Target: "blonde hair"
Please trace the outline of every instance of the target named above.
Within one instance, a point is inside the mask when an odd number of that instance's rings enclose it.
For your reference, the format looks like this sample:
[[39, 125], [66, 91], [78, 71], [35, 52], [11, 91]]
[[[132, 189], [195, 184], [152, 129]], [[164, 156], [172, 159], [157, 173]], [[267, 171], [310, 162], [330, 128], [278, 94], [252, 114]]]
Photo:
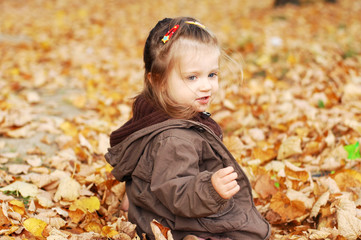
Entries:
[[[170, 116], [174, 118], [184, 118], [188, 119], [193, 117], [197, 112], [190, 106], [181, 105], [172, 100], [166, 91], [167, 81], [170, 71], [174, 68], [177, 63], [177, 57], [181, 47], [182, 47], [182, 39], [191, 40], [200, 44], [204, 44], [216, 47], [220, 49], [217, 39], [213, 34], [196, 20], [196, 19], [188, 17], [173, 18], [175, 19], [166, 18], [158, 22], [154, 28], [150, 32], [145, 44], [143, 58], [145, 66], [144, 83], [144, 88], [141, 94], [145, 96], [149, 101], [153, 102], [156, 107], [162, 110]], [[180, 25], [177, 30], [166, 43], [162, 42], [162, 39], [166, 33], [176, 25]]]

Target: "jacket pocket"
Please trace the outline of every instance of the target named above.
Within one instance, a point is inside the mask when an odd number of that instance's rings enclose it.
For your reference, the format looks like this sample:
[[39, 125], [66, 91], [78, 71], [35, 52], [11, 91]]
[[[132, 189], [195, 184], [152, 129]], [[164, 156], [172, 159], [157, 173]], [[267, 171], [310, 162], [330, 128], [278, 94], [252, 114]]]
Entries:
[[218, 213], [205, 217], [197, 219], [202, 226], [207, 231], [211, 233], [221, 233], [230, 231], [234, 231], [242, 229], [244, 225], [246, 225], [248, 221], [248, 217], [246, 213], [239, 208], [235, 207], [234, 201], [231, 201], [229, 205], [224, 209]]

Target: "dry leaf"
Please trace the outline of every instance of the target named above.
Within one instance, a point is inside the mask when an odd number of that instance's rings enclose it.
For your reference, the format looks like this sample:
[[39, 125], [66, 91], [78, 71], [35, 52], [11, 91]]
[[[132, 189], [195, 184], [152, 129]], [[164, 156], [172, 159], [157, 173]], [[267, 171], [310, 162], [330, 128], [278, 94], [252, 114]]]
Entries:
[[18, 181], [15, 182], [2, 188], [0, 188], [0, 191], [4, 192], [5, 191], [13, 191], [18, 192], [24, 197], [34, 197], [36, 196], [38, 192], [38, 188], [35, 185], [24, 182]]
[[69, 177], [66, 177], [61, 179], [56, 193], [55, 194], [54, 199], [56, 202], [62, 199], [65, 200], [69, 201], [73, 201], [75, 200], [79, 197], [80, 193], [79, 194], [81, 186], [76, 180], [75, 180]]
[[264, 174], [259, 176], [258, 176], [256, 180], [255, 179], [254, 189], [259, 195], [261, 198], [265, 199], [275, 194], [278, 190], [275, 185], [275, 181], [272, 180], [268, 175]]
[[310, 234], [309, 239], [313, 240], [320, 239], [327, 239], [331, 234], [330, 232], [323, 230], [321, 230], [309, 229]]
[[330, 194], [328, 191], [321, 195], [313, 206], [311, 211], [310, 216], [312, 218], [317, 216], [319, 212], [321, 207], [325, 205], [326, 205], [327, 201], [328, 202]]
[[307, 213], [304, 205], [303, 202], [299, 201], [290, 201], [290, 200], [285, 194], [281, 192], [277, 192], [272, 198], [270, 204], [270, 210], [266, 215], [266, 219], [272, 224], [281, 224], [289, 222], [294, 221], [303, 216]]
[[361, 220], [356, 217], [355, 218], [355, 213], [356, 207], [353, 211], [353, 212], [341, 209], [337, 210], [337, 218], [338, 228], [341, 235], [345, 237], [349, 240], [354, 240], [358, 239], [361, 234]]
[[42, 235], [44, 230], [47, 225], [45, 222], [39, 219], [35, 218], [27, 218], [23, 223], [23, 225], [27, 231], [28, 231], [36, 237], [45, 237]]
[[304, 182], [310, 181], [311, 174], [305, 169], [298, 167], [287, 161], [285, 161], [285, 173], [288, 178]]
[[53, 195], [49, 192], [47, 192], [43, 190], [39, 190], [39, 192], [36, 197], [36, 198], [38, 201], [39, 205], [46, 208], [50, 208], [50, 207], [54, 206], [54, 202], [52, 201], [53, 199]]
[[109, 226], [104, 226], [102, 229], [102, 235], [107, 237], [109, 238], [113, 238], [113, 240], [115, 236], [116, 237], [119, 233], [111, 227]]
[[28, 179], [39, 188], [43, 188], [43, 187], [59, 180], [57, 177], [51, 175], [45, 174], [30, 173], [30, 174], [23, 176], [24, 179]]
[[155, 220], [154, 220], [150, 223], [151, 227], [151, 228], [156, 240], [173, 240], [173, 238], [171, 232], [169, 228], [165, 227]]
[[14, 211], [20, 214], [20, 215], [24, 215], [25, 211], [25, 206], [23, 202], [15, 199], [9, 202], [9, 206], [11, 206], [13, 210]]
[[309, 198], [306, 194], [299, 191], [294, 190], [290, 188], [287, 190], [286, 196], [292, 201], [296, 201], [303, 202], [304, 205], [306, 209], [311, 209], [315, 201], [313, 197]]
[[85, 217], [85, 215], [84, 211], [80, 210], [81, 209], [77, 209], [74, 211], [69, 211], [68, 213], [70, 218], [72, 222], [77, 224], [78, 223]]
[[70, 211], [74, 211], [77, 209], [79, 209], [83, 211], [84, 213], [89, 212], [91, 213], [94, 212], [100, 208], [100, 202], [98, 198], [93, 196], [93, 197], [79, 199], [72, 203], [70, 207], [69, 208]]
[[9, 228], [11, 226], [11, 222], [8, 218], [4, 213], [2, 208], [0, 208], [0, 224], [1, 228]]
[[89, 222], [89, 223], [85, 225], [84, 229], [88, 232], [90, 232], [101, 233], [102, 231], [102, 225], [96, 222]]
[[302, 153], [301, 144], [301, 138], [296, 136], [293, 136], [286, 138], [282, 143], [278, 151], [277, 159], [282, 160], [294, 155], [300, 154]]
[[341, 191], [348, 191], [346, 190], [352, 187], [361, 187], [361, 173], [360, 173], [357, 171], [350, 169], [346, 169], [337, 172], [333, 175], [332, 176], [332, 177], [336, 182]]
[[8, 169], [9, 173], [16, 175], [18, 175], [22, 173], [27, 174], [30, 168], [30, 166], [29, 165], [21, 164], [10, 164], [9, 166], [8, 164]]
[[40, 167], [42, 164], [42, 159], [40, 157], [36, 156], [30, 156], [26, 158], [25, 161], [32, 167]]

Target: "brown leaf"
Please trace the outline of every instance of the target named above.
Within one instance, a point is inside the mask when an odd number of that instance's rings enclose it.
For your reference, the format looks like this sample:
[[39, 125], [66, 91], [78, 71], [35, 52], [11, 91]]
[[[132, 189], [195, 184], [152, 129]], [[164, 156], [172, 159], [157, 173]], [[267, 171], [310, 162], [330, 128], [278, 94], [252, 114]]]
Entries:
[[255, 191], [259, 194], [261, 198], [266, 199], [275, 194], [278, 190], [275, 186], [275, 181], [270, 178], [269, 175], [264, 174], [259, 176], [258, 176], [255, 181], [254, 188]]
[[283, 193], [281, 192], [277, 192], [272, 198], [270, 204], [270, 210], [266, 215], [266, 219], [272, 224], [280, 224], [289, 222], [294, 221], [298, 218], [306, 214], [306, 209], [303, 203], [304, 202], [296, 201], [290, 201], [288, 197]]
[[254, 147], [252, 151], [252, 158], [256, 159], [260, 159], [262, 163], [269, 161], [276, 158], [277, 156], [277, 151], [272, 147]]
[[78, 223], [84, 218], [86, 214], [84, 213], [85, 212], [79, 209], [74, 210], [76, 211], [68, 211], [69, 215], [70, 218], [72, 222], [77, 224]]
[[284, 159], [288, 158], [288, 157], [302, 153], [301, 146], [301, 138], [300, 138], [296, 136], [292, 136], [287, 138], [281, 143], [281, 145], [278, 151], [277, 159], [281, 160]]
[[358, 188], [361, 187], [361, 173], [360, 173], [357, 171], [350, 169], [346, 169], [338, 171], [331, 177], [336, 181], [336, 182], [341, 191], [347, 191], [349, 188], [356, 187]]
[[9, 228], [11, 225], [11, 221], [4, 215], [3, 210], [4, 209], [0, 208], [0, 229], [2, 229]]
[[165, 227], [161, 224], [155, 220], [154, 219], [151, 223], [151, 225], [152, 231], [155, 236], [155, 239], [158, 240], [173, 240], [173, 238], [171, 232], [169, 228]]

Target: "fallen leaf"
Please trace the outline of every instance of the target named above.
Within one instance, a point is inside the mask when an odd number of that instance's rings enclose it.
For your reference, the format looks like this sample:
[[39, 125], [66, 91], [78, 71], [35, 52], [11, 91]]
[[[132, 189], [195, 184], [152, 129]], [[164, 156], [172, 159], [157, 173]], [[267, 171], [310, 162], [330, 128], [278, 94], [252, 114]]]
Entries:
[[9, 202], [9, 206], [11, 206], [13, 210], [21, 215], [24, 215], [25, 211], [25, 206], [23, 202], [15, 199]]
[[[340, 204], [340, 209], [337, 210], [337, 218], [338, 228], [342, 236], [346, 237], [346, 239], [350, 240], [354, 240], [358, 239], [361, 235], [361, 220], [356, 217], [355, 215], [356, 211], [356, 207], [353, 202], [345, 198], [342, 198]], [[344, 207], [347, 206], [346, 208]]]
[[311, 174], [305, 169], [298, 167], [291, 163], [287, 161], [285, 161], [285, 173], [288, 178], [297, 180], [303, 182], [311, 181], [310, 180]]
[[29, 165], [21, 164], [10, 164], [9, 166], [8, 164], [8, 169], [9, 173], [16, 175], [18, 175], [22, 173], [27, 174], [30, 168], [30, 166]]
[[85, 225], [84, 229], [88, 232], [90, 232], [101, 233], [102, 231], [102, 225], [96, 222], [89, 222], [89, 223]]
[[47, 225], [45, 222], [39, 219], [35, 218], [27, 218], [23, 223], [23, 225], [27, 231], [28, 231], [36, 237], [40, 237], [40, 238], [44, 237], [43, 234], [43, 232], [45, 228]]
[[275, 181], [271, 179], [268, 175], [264, 174], [259, 176], [255, 179], [254, 190], [258, 193], [261, 198], [266, 199], [271, 196], [275, 194], [278, 190], [275, 185]]
[[94, 196], [92, 197], [86, 198], [82, 198], [77, 200], [70, 205], [69, 209], [70, 211], [74, 211], [77, 209], [79, 209], [83, 211], [84, 212], [90, 211], [88, 212], [94, 212], [100, 208], [100, 202], [98, 198]]
[[85, 217], [85, 215], [84, 211], [80, 210], [81, 209], [77, 209], [74, 211], [69, 211], [68, 213], [70, 218], [72, 222], [77, 224], [78, 223]]
[[173, 240], [173, 237], [169, 228], [165, 227], [155, 220], [154, 220], [149, 224], [151, 224], [151, 228], [156, 240]]
[[54, 200], [57, 201], [61, 200], [61, 199], [69, 201], [73, 201], [75, 200], [79, 197], [80, 193], [79, 194], [81, 186], [76, 180], [75, 180], [70, 177], [66, 177], [61, 179], [56, 193], [55, 192]]
[[297, 136], [292, 136], [287, 138], [282, 142], [278, 151], [277, 159], [280, 160], [282, 160], [294, 155], [300, 154], [302, 153], [301, 144], [301, 138]]
[[285, 194], [281, 192], [277, 192], [272, 198], [270, 202], [270, 208], [269, 206], [270, 211], [266, 213], [266, 219], [272, 224], [281, 224], [297, 220], [297, 218], [304, 216], [307, 212], [303, 202], [299, 201], [291, 201]]
[[11, 226], [11, 222], [5, 214], [4, 216], [3, 210], [4, 209], [0, 208], [0, 224], [1, 228], [9, 228]]
[[315, 204], [313, 206], [310, 215], [311, 218], [313, 218], [317, 216], [319, 212], [321, 207], [325, 205], [326, 205], [327, 201], [328, 202], [330, 194], [327, 190], [327, 192], [323, 193], [317, 200]]
[[18, 181], [15, 182], [6, 186], [2, 188], [0, 188], [0, 191], [4, 192], [7, 191], [14, 192], [12, 191], [18, 192], [24, 197], [34, 197], [36, 196], [38, 192], [38, 188], [35, 185], [24, 182]]
[[330, 176], [336, 181], [336, 182], [341, 191], [346, 191], [351, 188], [354, 187], [361, 187], [361, 173], [360, 173], [357, 171], [350, 169], [345, 169], [343, 170], [338, 171], [334, 174]]
[[101, 231], [102, 235], [107, 237], [109, 238], [113, 238], [119, 234], [115, 229], [109, 226], [104, 226]]

